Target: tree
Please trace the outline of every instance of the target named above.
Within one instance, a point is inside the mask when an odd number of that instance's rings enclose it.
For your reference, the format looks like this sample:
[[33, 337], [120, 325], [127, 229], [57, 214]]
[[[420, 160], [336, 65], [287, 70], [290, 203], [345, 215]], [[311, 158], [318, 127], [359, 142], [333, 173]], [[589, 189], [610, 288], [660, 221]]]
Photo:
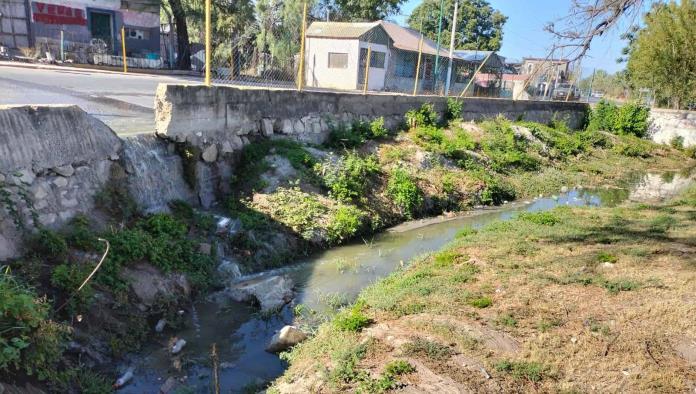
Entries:
[[696, 35], [696, 0], [682, 0], [679, 4], [675, 2], [655, 4], [644, 18], [645, 27], [638, 31], [637, 35], [629, 48], [627, 69], [631, 83], [637, 88], [652, 88], [659, 103], [669, 104], [675, 108], [683, 108], [692, 101], [696, 101], [696, 46], [694, 42]]
[[398, 13], [401, 5], [406, 0], [326, 0], [321, 2], [318, 11], [323, 12], [322, 8], [327, 8], [333, 10], [333, 15], [330, 15], [330, 20], [335, 21], [373, 21], [385, 18]]
[[603, 93], [609, 97], [623, 97], [628, 88], [624, 74], [624, 71], [620, 71], [614, 74], [609, 74], [606, 70], [598, 69], [594, 74], [583, 79], [578, 83], [578, 87], [583, 91], [588, 91], [591, 87], [593, 91], [598, 91]]
[[[502, 44], [503, 32], [503, 26], [507, 20], [506, 16], [491, 7], [487, 0], [460, 0], [455, 37], [455, 49], [499, 50]], [[408, 25], [415, 30], [419, 30], [429, 38], [436, 41], [438, 29], [440, 9], [440, 0], [424, 0], [420, 5], [416, 7], [408, 19]], [[441, 41], [444, 45], [448, 45], [451, 31], [454, 5], [454, 0], [444, 0]]]
[[177, 39], [177, 57], [176, 68], [182, 70], [190, 70], [191, 66], [191, 61], [190, 57], [191, 53], [187, 22], [186, 17], [186, 12], [183, 4], [181, 0], [167, 0], [173, 17]]

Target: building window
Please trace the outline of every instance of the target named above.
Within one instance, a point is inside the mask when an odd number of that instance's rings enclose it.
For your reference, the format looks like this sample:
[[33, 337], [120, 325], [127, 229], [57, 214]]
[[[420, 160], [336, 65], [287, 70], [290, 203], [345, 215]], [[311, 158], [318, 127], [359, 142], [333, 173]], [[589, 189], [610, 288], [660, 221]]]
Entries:
[[348, 53], [337, 53], [329, 52], [328, 57], [328, 68], [348, 68]]
[[415, 77], [415, 72], [417, 59], [416, 56], [411, 56], [410, 52], [406, 54], [401, 54], [396, 57], [395, 66], [395, 75], [399, 77], [411, 78]]
[[380, 52], [372, 51], [371, 54], [371, 58], [370, 67], [375, 68], [379, 68], [383, 69], [385, 67], [385, 63], [386, 55], [384, 52]]

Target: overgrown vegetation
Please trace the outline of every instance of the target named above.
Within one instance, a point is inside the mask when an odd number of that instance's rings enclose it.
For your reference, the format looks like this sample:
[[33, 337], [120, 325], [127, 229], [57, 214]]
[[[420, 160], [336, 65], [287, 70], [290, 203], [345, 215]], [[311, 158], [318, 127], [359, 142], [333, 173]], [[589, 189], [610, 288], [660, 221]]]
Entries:
[[623, 135], [631, 135], [641, 138], [646, 136], [648, 130], [649, 116], [649, 108], [636, 103], [627, 103], [620, 106], [602, 99], [591, 113], [588, 129], [592, 131], [605, 131], [612, 132]]

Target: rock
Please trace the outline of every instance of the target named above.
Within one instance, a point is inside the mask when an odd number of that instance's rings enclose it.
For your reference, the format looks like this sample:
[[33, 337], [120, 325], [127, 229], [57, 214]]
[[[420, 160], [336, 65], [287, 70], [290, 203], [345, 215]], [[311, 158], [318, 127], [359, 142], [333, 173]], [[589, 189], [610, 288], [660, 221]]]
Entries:
[[48, 196], [48, 194], [44, 188], [40, 185], [35, 185], [36, 187], [34, 188], [33, 195], [35, 201], [37, 200], [41, 200]]
[[273, 353], [283, 351], [307, 339], [307, 335], [295, 326], [286, 325], [273, 336], [269, 344], [266, 348], [266, 351]]
[[261, 177], [266, 185], [262, 191], [267, 194], [274, 192], [280, 185], [290, 180], [295, 179], [298, 177], [297, 171], [286, 157], [280, 155], [274, 154], [266, 156], [264, 160], [268, 163], [270, 169], [262, 174]]
[[174, 354], [178, 354], [183, 348], [187, 343], [186, 340], [182, 339], [178, 339], [172, 346], [171, 349], [171, 353]]
[[69, 164], [64, 166], [54, 167], [52, 170], [57, 174], [65, 177], [69, 177], [73, 175], [75, 171], [73, 166]]
[[123, 269], [121, 274], [130, 284], [135, 294], [142, 303], [148, 306], [152, 305], [159, 295], [176, 296], [184, 296], [188, 297], [190, 294], [190, 286], [184, 274], [170, 273], [165, 275], [156, 268], [147, 264], [139, 264], [133, 267], [127, 267]]
[[605, 262], [601, 264], [601, 267], [604, 269], [610, 269], [614, 268], [615, 263]]
[[242, 276], [240, 268], [238, 263], [228, 260], [223, 260], [217, 268], [218, 273], [221, 275], [223, 280], [229, 281], [237, 279]]
[[44, 214], [40, 214], [38, 218], [41, 225], [46, 226], [51, 226], [56, 221], [57, 217], [58, 216], [54, 213], [48, 213]]
[[159, 390], [159, 394], [168, 394], [174, 390], [178, 384], [177, 380], [173, 377], [168, 377], [162, 385]]
[[59, 188], [66, 187], [68, 184], [68, 179], [64, 177], [60, 176], [53, 180], [53, 184], [57, 187]]
[[202, 152], [202, 159], [206, 162], [211, 163], [216, 161], [217, 160], [218, 152], [217, 145], [213, 144], [207, 148]]
[[163, 331], [166, 325], [166, 320], [164, 319], [160, 319], [157, 323], [155, 327], [155, 332], [160, 333]]
[[5, 175], [4, 175], [0, 173], [0, 183], [4, 183], [6, 179]]
[[264, 136], [269, 136], [273, 135], [273, 130], [274, 132], [273, 125], [273, 120], [271, 119], [265, 118], [263, 119], [262, 120], [262, 131]]
[[560, 191], [562, 192], [560, 193], [567, 193], [569, 189], [568, 188], [567, 186], [562, 186]]
[[201, 243], [199, 246], [199, 253], [203, 254], [204, 255], [210, 256], [212, 251], [212, 245], [208, 243]]
[[16, 179], [21, 183], [29, 185], [31, 185], [34, 181], [36, 177], [33, 171], [29, 169], [22, 169], [16, 174], [15, 175]]
[[293, 284], [292, 280], [286, 276], [273, 276], [265, 278], [257, 278], [235, 284], [235, 285], [227, 290], [229, 296], [234, 300], [238, 302], [257, 302], [263, 311], [278, 309], [290, 302], [293, 296], [292, 288]]
[[292, 134], [293, 132], [293, 125], [292, 120], [288, 119], [284, 119], [282, 123], [282, 127], [281, 129], [283, 134]]
[[420, 169], [429, 169], [433, 167], [437, 162], [437, 161], [432, 153], [419, 150], [415, 152], [414, 158], [417, 164]]
[[61, 201], [61, 205], [64, 207], [68, 208], [72, 208], [76, 207], [79, 203], [77, 199], [76, 198], [68, 199], [62, 198]]

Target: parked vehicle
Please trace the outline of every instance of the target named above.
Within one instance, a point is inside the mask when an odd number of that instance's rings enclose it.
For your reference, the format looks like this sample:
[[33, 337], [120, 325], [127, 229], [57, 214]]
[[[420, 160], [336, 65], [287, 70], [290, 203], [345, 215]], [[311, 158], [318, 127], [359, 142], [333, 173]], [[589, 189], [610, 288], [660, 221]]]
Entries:
[[553, 100], [561, 100], [565, 101], [567, 96], [571, 96], [567, 98], [568, 101], [572, 100], [576, 100], [580, 97], [580, 93], [577, 87], [573, 86], [569, 83], [560, 83], [554, 88], [553, 95]]

